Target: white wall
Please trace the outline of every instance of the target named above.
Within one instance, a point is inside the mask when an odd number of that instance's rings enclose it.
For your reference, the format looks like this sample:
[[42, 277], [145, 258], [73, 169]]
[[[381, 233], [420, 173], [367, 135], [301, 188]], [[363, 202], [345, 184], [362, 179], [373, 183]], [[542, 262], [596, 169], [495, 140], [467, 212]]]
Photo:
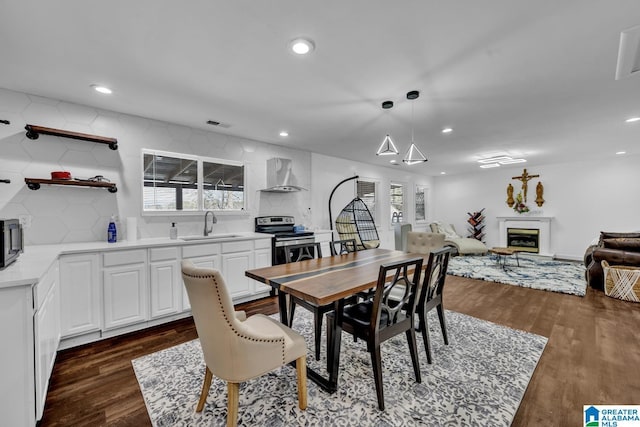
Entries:
[[[113, 214], [120, 216], [119, 235], [126, 236], [124, 217], [138, 217], [139, 237], [166, 237], [171, 222], [178, 222], [179, 235], [201, 234], [203, 225], [201, 215], [183, 217], [172, 215], [157, 217], [141, 216], [141, 148], [147, 148], [242, 161], [247, 165], [249, 209], [246, 216], [220, 216], [214, 232], [252, 231], [254, 217], [258, 215], [295, 215], [297, 222], [313, 228], [328, 229], [328, 200], [331, 190], [342, 180], [355, 174], [379, 182], [377, 223], [383, 247], [394, 248], [394, 242], [389, 213], [389, 182], [406, 183], [405, 221], [412, 222], [415, 185], [425, 185], [428, 189], [427, 219], [451, 222], [461, 231], [466, 230], [466, 213], [486, 208], [486, 242], [490, 247], [498, 244], [497, 216], [516, 215], [505, 205], [507, 184], [511, 182], [518, 192], [521, 183], [510, 178], [522, 173], [522, 167], [481, 170], [472, 174], [431, 178], [413, 173], [405, 167], [380, 167], [143, 118], [0, 89], [0, 119], [11, 120], [11, 125], [0, 125], [0, 178], [11, 178], [11, 184], [0, 184], [0, 218], [31, 217], [31, 227], [25, 230], [26, 244], [39, 244], [104, 240], [109, 217]], [[580, 162], [528, 168], [530, 174], [539, 174], [545, 189], [546, 202], [539, 213], [553, 218], [551, 250], [558, 256], [580, 259], [586, 247], [602, 230], [613, 231], [639, 230], [640, 188], [639, 156], [613, 156], [596, 162]], [[118, 184], [118, 193], [112, 194], [102, 189], [44, 186], [38, 191], [28, 190], [23, 178], [48, 178], [53, 170], [69, 170], [73, 176], [88, 177], [101, 174]], [[266, 184], [266, 160], [272, 157], [283, 157], [293, 159], [293, 183], [310, 189], [298, 193], [280, 194], [259, 192]], [[114, 152], [103, 145], [44, 135], [34, 141], [26, 138], [24, 128], [26, 123], [113, 137], [119, 140], [119, 149]], [[355, 195], [353, 181], [340, 186], [333, 199], [333, 219]], [[530, 181], [530, 196], [534, 197], [537, 178]], [[416, 224], [418, 230], [427, 224]]]
[[[248, 179], [248, 215], [220, 215], [213, 232], [253, 231], [253, 216], [290, 214], [301, 220], [308, 212], [310, 192], [284, 194], [264, 193], [257, 191], [266, 186], [266, 160], [272, 156], [293, 159], [293, 183], [309, 188], [311, 155], [307, 152], [143, 118], [0, 89], [0, 119], [10, 120], [10, 125], [0, 125], [0, 179], [11, 179], [11, 184], [0, 184], [0, 218], [31, 217], [31, 226], [25, 229], [25, 243], [40, 244], [105, 240], [108, 220], [113, 213], [120, 218], [118, 230], [121, 240], [126, 236], [125, 217], [137, 217], [139, 237], [168, 237], [170, 222], [178, 222], [179, 235], [202, 234], [204, 216], [141, 216], [142, 167], [141, 149], [145, 148], [199, 155], [245, 162]], [[23, 178], [50, 178], [50, 171], [69, 170], [74, 177], [104, 176], [117, 184], [118, 192], [113, 194], [102, 189], [43, 185], [38, 191], [28, 190]], [[118, 151], [110, 150], [106, 145], [44, 135], [36, 140], [26, 139], [24, 127], [26, 123], [61, 129], [118, 138]]]
[[[600, 231], [625, 231], [640, 230], [640, 169], [638, 165], [640, 156], [612, 156], [597, 161], [527, 167], [528, 173], [541, 175], [529, 181], [528, 204], [534, 214], [554, 217], [551, 226], [551, 252], [558, 257], [573, 259], [582, 259], [585, 250], [592, 240], [598, 236]], [[459, 231], [467, 229], [467, 214], [485, 207], [486, 225], [486, 245], [499, 246], [499, 232], [496, 216], [519, 216], [506, 205], [506, 188], [510, 182], [513, 186], [515, 195], [521, 188], [521, 181], [510, 179], [522, 174], [523, 167], [502, 167], [465, 175], [436, 177], [433, 198], [435, 219], [453, 223]], [[539, 180], [544, 185], [544, 205], [539, 209], [535, 203], [535, 187]]]
[[[362, 179], [372, 180], [378, 182], [378, 207], [376, 215], [376, 224], [381, 240], [381, 247], [394, 249], [394, 235], [390, 219], [390, 196], [389, 187], [391, 182], [405, 184], [405, 209], [403, 213], [404, 221], [414, 224], [414, 229], [426, 228], [427, 224], [415, 224], [414, 219], [414, 194], [416, 185], [424, 185], [431, 190], [433, 179], [429, 177], [408, 172], [405, 166], [391, 167], [383, 167], [312, 153], [311, 158], [311, 188], [313, 195], [311, 202], [314, 221], [313, 226], [317, 228], [329, 229], [329, 222], [328, 203], [330, 194], [336, 185], [344, 179], [357, 175]], [[334, 222], [340, 212], [355, 196], [355, 179], [342, 184], [335, 193], [332, 200], [332, 218]], [[432, 203], [427, 199], [427, 218], [431, 219]], [[433, 192], [429, 190], [428, 195]]]

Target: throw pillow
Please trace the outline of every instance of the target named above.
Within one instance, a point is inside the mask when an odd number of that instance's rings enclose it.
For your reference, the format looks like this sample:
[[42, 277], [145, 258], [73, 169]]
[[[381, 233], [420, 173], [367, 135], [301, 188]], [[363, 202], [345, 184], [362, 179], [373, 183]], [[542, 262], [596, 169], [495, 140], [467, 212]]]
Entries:
[[624, 238], [603, 239], [603, 244], [605, 248], [631, 251], [636, 252], [640, 251], [640, 238], [633, 238], [628, 237]]
[[461, 238], [456, 232], [452, 225], [448, 224], [438, 221], [435, 222], [435, 223], [437, 227], [437, 232], [443, 234], [445, 234], [445, 239], [448, 240], [456, 239]]

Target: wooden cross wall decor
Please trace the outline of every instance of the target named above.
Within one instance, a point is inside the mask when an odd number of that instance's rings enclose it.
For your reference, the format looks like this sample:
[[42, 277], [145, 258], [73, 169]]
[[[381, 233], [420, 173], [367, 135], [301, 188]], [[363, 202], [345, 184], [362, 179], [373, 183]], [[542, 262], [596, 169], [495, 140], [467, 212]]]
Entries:
[[541, 176], [539, 174], [533, 175], [529, 175], [526, 168], [525, 168], [521, 176], [513, 177], [512, 178], [512, 179], [516, 179], [522, 181], [522, 185], [523, 197], [525, 203], [527, 202], [527, 198], [528, 182], [530, 180], [533, 178]]

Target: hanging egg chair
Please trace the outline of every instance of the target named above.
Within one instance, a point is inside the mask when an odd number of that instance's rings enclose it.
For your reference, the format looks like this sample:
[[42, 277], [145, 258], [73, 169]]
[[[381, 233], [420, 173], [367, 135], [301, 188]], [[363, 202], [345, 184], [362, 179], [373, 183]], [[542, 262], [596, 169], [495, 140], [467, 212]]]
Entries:
[[[355, 239], [358, 249], [369, 249], [379, 247], [380, 241], [372, 215], [363, 200], [356, 196], [340, 213], [336, 219], [335, 224], [336, 228], [341, 240]], [[331, 199], [336, 189], [343, 183], [349, 180], [355, 179], [359, 176], [354, 176], [339, 183], [332, 192], [329, 201], [329, 218], [331, 223]], [[331, 229], [333, 224], [330, 224]]]

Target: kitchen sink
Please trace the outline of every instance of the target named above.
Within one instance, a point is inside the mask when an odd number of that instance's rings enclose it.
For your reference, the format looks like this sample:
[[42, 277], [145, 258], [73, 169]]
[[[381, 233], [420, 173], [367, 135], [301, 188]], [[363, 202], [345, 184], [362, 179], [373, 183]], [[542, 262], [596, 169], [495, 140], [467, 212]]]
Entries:
[[208, 236], [189, 236], [181, 237], [180, 239], [184, 241], [207, 240], [215, 240], [230, 239], [239, 237], [243, 237], [242, 235], [238, 234], [212, 234]]

